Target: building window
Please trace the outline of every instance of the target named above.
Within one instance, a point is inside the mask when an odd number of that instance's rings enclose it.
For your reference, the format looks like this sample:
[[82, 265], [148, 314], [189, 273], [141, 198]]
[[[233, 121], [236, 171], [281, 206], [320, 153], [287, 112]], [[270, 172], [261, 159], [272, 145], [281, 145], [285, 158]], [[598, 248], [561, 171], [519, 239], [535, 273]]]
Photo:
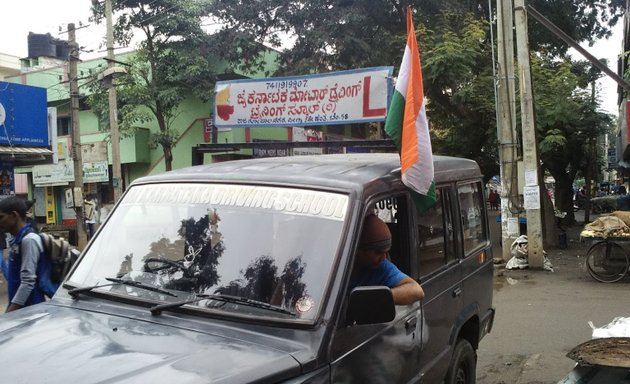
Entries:
[[72, 130], [71, 118], [68, 116], [64, 117], [58, 117], [57, 120], [57, 135], [60, 136], [67, 136], [71, 134]]

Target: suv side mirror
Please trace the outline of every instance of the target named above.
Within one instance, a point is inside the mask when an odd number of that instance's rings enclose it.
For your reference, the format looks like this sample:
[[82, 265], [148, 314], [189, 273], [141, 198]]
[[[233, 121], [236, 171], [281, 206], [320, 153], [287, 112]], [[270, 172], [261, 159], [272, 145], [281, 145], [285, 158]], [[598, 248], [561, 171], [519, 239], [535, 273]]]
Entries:
[[373, 324], [389, 322], [395, 318], [396, 312], [393, 297], [390, 288], [383, 286], [365, 286], [363, 287], [357, 287], [353, 289], [350, 295], [346, 319], [346, 324], [350, 325], [357, 324]]

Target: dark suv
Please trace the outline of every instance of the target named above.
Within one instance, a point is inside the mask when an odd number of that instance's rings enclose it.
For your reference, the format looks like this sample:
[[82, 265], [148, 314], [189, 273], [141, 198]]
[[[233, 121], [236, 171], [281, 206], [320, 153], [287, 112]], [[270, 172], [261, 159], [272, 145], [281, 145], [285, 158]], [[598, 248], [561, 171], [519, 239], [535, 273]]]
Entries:
[[[0, 357], [3, 382], [54, 383], [302, 383], [474, 383], [478, 342], [491, 329], [494, 313], [492, 305], [493, 269], [481, 173], [475, 161], [438, 156], [434, 159], [438, 202], [426, 212], [417, 212], [410, 192], [402, 185], [397, 154], [358, 154], [273, 158], [233, 161], [193, 167], [137, 180], [129, 188], [81, 256], [69, 278], [51, 301], [0, 316]], [[392, 234], [391, 262], [424, 286], [425, 299], [408, 306], [395, 306], [388, 287], [359, 287], [350, 292], [348, 285], [363, 218], [373, 212], [388, 223]]]

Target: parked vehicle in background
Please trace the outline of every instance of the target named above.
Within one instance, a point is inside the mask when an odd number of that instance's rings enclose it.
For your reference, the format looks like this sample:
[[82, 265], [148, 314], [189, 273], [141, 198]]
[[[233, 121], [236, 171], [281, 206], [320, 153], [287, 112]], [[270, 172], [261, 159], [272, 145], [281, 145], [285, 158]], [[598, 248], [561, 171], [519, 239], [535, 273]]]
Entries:
[[[193, 167], [136, 180], [101, 226], [62, 287], [51, 301], [0, 317], [2, 374], [5, 382], [92, 383], [171, 382], [184, 383], [332, 383], [345, 382], [368, 383], [475, 383], [476, 349], [493, 324], [493, 264], [482, 178], [478, 165], [470, 160], [435, 156], [436, 204], [426, 212], [417, 212], [412, 193], [401, 183], [398, 154], [355, 154], [288, 157], [233, 161]], [[392, 234], [391, 261], [409, 276], [422, 283], [426, 296], [422, 301], [407, 306], [395, 306], [388, 287], [348, 287], [364, 216], [374, 213], [387, 222]], [[37, 369], [24, 369], [24, 362], [37, 363]]]

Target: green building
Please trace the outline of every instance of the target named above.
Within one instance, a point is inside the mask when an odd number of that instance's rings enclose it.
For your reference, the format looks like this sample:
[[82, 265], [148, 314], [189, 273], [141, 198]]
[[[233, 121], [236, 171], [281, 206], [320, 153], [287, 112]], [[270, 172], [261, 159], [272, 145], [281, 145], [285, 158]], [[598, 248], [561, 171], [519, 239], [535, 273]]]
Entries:
[[[39, 222], [52, 228], [76, 225], [76, 214], [67, 201], [67, 194], [75, 176], [68, 171], [73, 168], [71, 105], [70, 95], [69, 62], [43, 57], [35, 59], [22, 59], [22, 74], [7, 77], [5, 81], [46, 88], [49, 108], [49, 123], [52, 127], [52, 136], [56, 135], [58, 163], [18, 167], [15, 174], [25, 174], [28, 186], [27, 196], [37, 199], [35, 214]], [[317, 139], [367, 138], [367, 129], [357, 125], [301, 128], [292, 127], [238, 128], [222, 128], [212, 132], [212, 102], [204, 102], [190, 95], [181, 105], [171, 127], [177, 132], [173, 155], [172, 169], [176, 169], [192, 165], [192, 147], [204, 143], [240, 143], [262, 141], [283, 141], [304, 140], [305, 133]], [[79, 115], [81, 151], [83, 164], [84, 194], [91, 193], [96, 195], [101, 210], [100, 215], [104, 216], [114, 203], [112, 182], [111, 149], [109, 127], [100, 121], [85, 100], [88, 89], [85, 85], [106, 68], [108, 63], [102, 58], [79, 62], [78, 67], [78, 78], [80, 98]], [[157, 122], [152, 121], [130, 135], [121, 135], [120, 146], [120, 159], [123, 191], [135, 178], [165, 171], [164, 155], [161, 147], [154, 148], [148, 145], [152, 134], [159, 132]], [[288, 155], [284, 153], [256, 152], [250, 149], [233, 152], [205, 155], [204, 162], [222, 161], [239, 158]], [[260, 78], [265, 77], [260, 73], [231, 73], [224, 78]], [[122, 62], [131, 54], [119, 55], [116, 60]], [[268, 55], [275, 55], [275, 51], [269, 51]]]
[[[65, 194], [74, 179], [74, 174], [69, 175], [68, 168], [73, 169], [72, 148], [72, 128], [69, 71], [69, 63], [58, 59], [42, 57], [22, 60], [22, 73], [6, 77], [4, 81], [46, 88], [49, 109], [49, 125], [53, 127], [52, 137], [56, 135], [58, 163], [17, 167], [15, 173], [27, 175], [28, 192], [18, 191], [22, 195], [37, 199], [35, 213], [39, 221], [51, 226], [77, 224], [74, 209], [66, 207]], [[80, 138], [84, 173], [84, 193], [96, 193], [100, 205], [106, 209], [113, 204], [111, 145], [109, 127], [102, 124], [84, 100], [88, 89], [84, 84], [107, 66], [106, 60], [100, 58], [81, 62], [77, 65], [80, 92], [79, 115]], [[191, 148], [197, 144], [210, 142], [213, 137], [210, 131], [212, 119], [212, 104], [203, 102], [191, 96], [182, 103], [172, 125], [177, 132], [176, 144], [173, 149], [173, 170], [191, 165]], [[120, 158], [123, 189], [137, 177], [165, 171], [162, 147], [153, 148], [148, 145], [152, 133], [160, 131], [156, 122], [150, 122], [131, 135], [122, 135], [120, 142]], [[219, 131], [214, 137], [221, 142], [242, 142], [255, 139], [270, 140], [287, 140], [290, 135], [286, 128], [266, 128], [262, 129], [233, 129]], [[224, 157], [252, 155], [243, 150], [241, 154], [220, 156]], [[240, 77], [256, 76], [256, 74], [236, 74]], [[124, 62], [126, 55], [122, 55], [116, 59]]]

